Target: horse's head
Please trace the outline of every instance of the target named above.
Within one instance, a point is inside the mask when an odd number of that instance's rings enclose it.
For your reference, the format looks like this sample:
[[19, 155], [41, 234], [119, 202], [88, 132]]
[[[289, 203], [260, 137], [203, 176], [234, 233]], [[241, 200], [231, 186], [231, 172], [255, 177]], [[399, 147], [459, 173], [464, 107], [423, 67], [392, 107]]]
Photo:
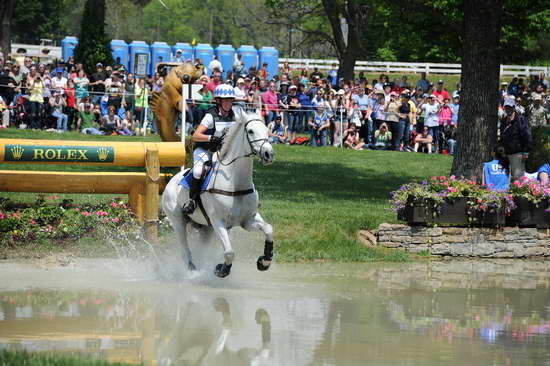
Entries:
[[236, 113], [237, 122], [241, 125], [252, 153], [260, 158], [262, 164], [267, 165], [273, 162], [275, 154], [274, 150], [268, 138], [268, 130], [260, 116], [254, 113], [248, 114], [241, 110]]

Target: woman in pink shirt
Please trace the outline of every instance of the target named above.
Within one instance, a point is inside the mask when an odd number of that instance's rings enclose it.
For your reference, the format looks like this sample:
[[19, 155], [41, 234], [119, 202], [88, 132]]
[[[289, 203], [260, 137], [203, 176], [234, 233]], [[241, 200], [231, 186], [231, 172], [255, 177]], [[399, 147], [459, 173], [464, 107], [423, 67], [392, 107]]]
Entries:
[[275, 82], [270, 82], [268, 90], [262, 94], [262, 101], [265, 107], [266, 119], [266, 123], [268, 124], [274, 120], [278, 113], [278, 107], [277, 109], [279, 103], [278, 99], [278, 95], [276, 91], [276, 86]]
[[439, 125], [444, 127], [447, 126], [451, 125], [452, 121], [452, 110], [449, 105], [450, 99], [445, 97], [444, 102], [439, 111]]

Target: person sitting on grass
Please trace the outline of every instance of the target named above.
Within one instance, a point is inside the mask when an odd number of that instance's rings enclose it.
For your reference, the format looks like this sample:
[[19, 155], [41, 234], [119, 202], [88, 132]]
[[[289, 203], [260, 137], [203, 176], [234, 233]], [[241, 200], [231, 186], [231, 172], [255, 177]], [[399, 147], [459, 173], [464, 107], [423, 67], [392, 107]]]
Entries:
[[282, 117], [278, 114], [273, 121], [268, 124], [268, 138], [270, 143], [274, 143], [276, 144], [280, 143], [282, 144], [286, 143], [287, 139], [287, 127], [282, 124]]
[[505, 148], [502, 146], [496, 146], [493, 150], [492, 154], [494, 159], [492, 161], [484, 163], [483, 169], [482, 184], [492, 191], [508, 191], [510, 180], [510, 162], [506, 154]]
[[386, 150], [390, 148], [390, 146], [392, 138], [392, 133], [389, 131], [387, 126], [385, 122], [381, 124], [379, 129], [375, 131], [374, 138], [375, 138], [375, 142], [373, 148], [373, 149], [378, 150]]
[[415, 139], [415, 143], [414, 150], [417, 153], [419, 149], [423, 150], [427, 150], [427, 153], [431, 154], [432, 152], [432, 148], [433, 138], [429, 133], [429, 128], [428, 126], [424, 126], [421, 134], [418, 134]]
[[537, 172], [537, 178], [543, 187], [549, 185], [550, 181], [549, 176], [550, 178], [550, 163], [546, 163], [539, 168]]
[[345, 130], [343, 136], [344, 146], [351, 149], [356, 150], [361, 150], [365, 147], [365, 143], [360, 139], [359, 134], [359, 133], [355, 124], [356, 123], [351, 123], [348, 129]]
[[103, 135], [104, 133], [99, 130], [99, 125], [95, 121], [95, 114], [92, 109], [92, 103], [88, 103], [84, 105], [84, 110], [79, 112], [78, 113], [77, 130], [84, 134]]
[[115, 114], [115, 107], [111, 105], [108, 109], [108, 114], [102, 117], [101, 130], [105, 132], [106, 135], [113, 134], [117, 134], [121, 127], [121, 122], [119, 116]]
[[325, 103], [321, 103], [317, 105], [315, 110], [308, 123], [311, 130], [311, 135], [310, 140], [311, 146], [320, 146], [322, 147], [326, 145], [327, 132], [330, 127], [330, 119], [329, 115], [325, 109]]

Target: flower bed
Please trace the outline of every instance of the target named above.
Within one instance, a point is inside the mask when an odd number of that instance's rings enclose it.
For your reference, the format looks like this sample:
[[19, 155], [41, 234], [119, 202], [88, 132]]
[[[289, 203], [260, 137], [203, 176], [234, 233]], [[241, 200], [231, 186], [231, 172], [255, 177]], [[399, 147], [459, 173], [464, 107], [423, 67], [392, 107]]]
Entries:
[[549, 214], [550, 188], [541, 186], [539, 182], [525, 178], [520, 181], [515, 181], [511, 186], [509, 192], [496, 192], [478, 184], [473, 180], [462, 178], [440, 176], [431, 178], [428, 182], [404, 184], [400, 189], [391, 193], [391, 200], [393, 208], [398, 214], [398, 219], [405, 221], [410, 224], [446, 224], [460, 226], [471, 225], [494, 226], [502, 226], [506, 223], [513, 225], [547, 227], [550, 223]]
[[134, 217], [127, 204], [119, 199], [115, 199], [105, 203], [76, 205], [70, 200], [60, 200], [58, 195], [53, 195], [46, 198], [42, 195], [38, 195], [37, 203], [24, 205], [18, 204], [6, 199], [0, 200], [0, 242], [4, 245], [16, 245], [35, 241], [72, 240], [78, 239], [90, 232], [100, 229], [106, 232], [113, 232], [135, 227]]

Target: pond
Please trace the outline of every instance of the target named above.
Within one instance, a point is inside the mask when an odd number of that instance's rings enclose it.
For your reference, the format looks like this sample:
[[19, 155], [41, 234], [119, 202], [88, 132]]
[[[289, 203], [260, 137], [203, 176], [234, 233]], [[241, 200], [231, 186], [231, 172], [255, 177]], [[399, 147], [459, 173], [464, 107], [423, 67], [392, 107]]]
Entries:
[[105, 360], [150, 365], [394, 365], [550, 365], [550, 261], [493, 260], [489, 261], [445, 261], [399, 264], [274, 264], [270, 272], [256, 272], [253, 260], [235, 267], [230, 277], [223, 279], [204, 273], [193, 279], [157, 279], [141, 261], [77, 259], [61, 265], [44, 262], [3, 262], [0, 266], [0, 349], [56, 352], [64, 354], [78, 353]]

